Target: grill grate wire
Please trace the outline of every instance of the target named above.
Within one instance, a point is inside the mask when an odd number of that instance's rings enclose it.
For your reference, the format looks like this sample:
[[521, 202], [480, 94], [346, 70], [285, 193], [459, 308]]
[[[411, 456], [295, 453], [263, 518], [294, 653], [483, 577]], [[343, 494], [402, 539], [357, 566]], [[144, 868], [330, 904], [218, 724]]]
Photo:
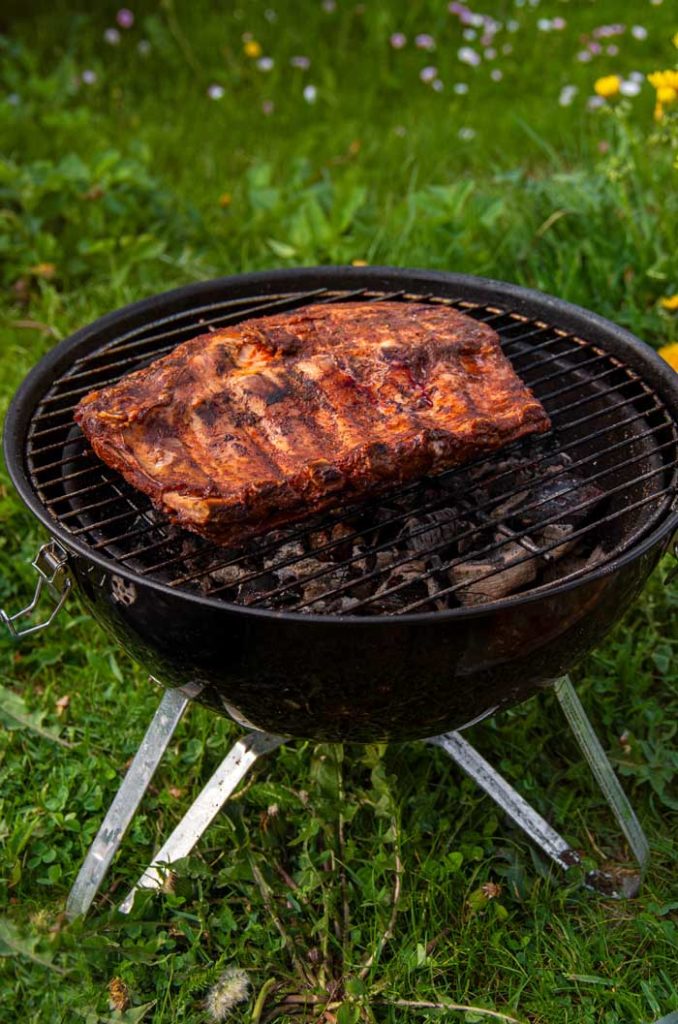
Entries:
[[[586, 470], [560, 493], [566, 495], [594, 482], [605, 492], [601, 510], [567, 536], [571, 539], [603, 535], [613, 523], [619, 527], [635, 511], [646, 510], [649, 523], [667, 507], [675, 493], [678, 467], [676, 428], [661, 402], [636, 373], [597, 346], [552, 325], [494, 306], [401, 291], [381, 293], [363, 288], [340, 292], [321, 289], [284, 295], [231, 300], [198, 307], [125, 332], [77, 361], [53, 384], [35, 411], [29, 432], [27, 460], [34, 487], [52, 516], [70, 533], [142, 576], [230, 601], [234, 584], [213, 579], [211, 574], [237, 565], [243, 568], [237, 585], [251, 584], [320, 555], [326, 558], [319, 569], [259, 590], [242, 602], [258, 607], [279, 607], [286, 611], [320, 610], [329, 599], [352, 594], [369, 582], [380, 585], [379, 592], [352, 599], [350, 614], [370, 613], [375, 602], [400, 593], [406, 597], [394, 614], [452, 605], [467, 583], [452, 583], [411, 601], [406, 598], [412, 579], [387, 585], [394, 570], [465, 543], [469, 550], [416, 575], [421, 584], [469, 561], [491, 556], [512, 543], [522, 554], [476, 578], [476, 583], [536, 558], [545, 564], [564, 540], [537, 543], [532, 536], [563, 517], [557, 512], [519, 530], [510, 524], [519, 516], [549, 503], [549, 498], [523, 503], [496, 519], [491, 511], [531, 488], [523, 482], [511, 485], [517, 467], [501, 468], [508, 457], [517, 457], [520, 470], [548, 469], [557, 454], [569, 460], [547, 476], [550, 481]], [[360, 504], [337, 510], [251, 542], [244, 552], [225, 551], [201, 539], [192, 539], [193, 549], [186, 555], [182, 532], [157, 517], [148, 500], [95, 457], [71, 417], [76, 403], [92, 389], [106, 386], [173, 349], [183, 340], [252, 316], [291, 310], [304, 304], [355, 300], [443, 302], [489, 324], [499, 333], [504, 352], [547, 409], [555, 428], [550, 438], [515, 442], [500, 451], [453, 469], [433, 481], [418, 481]], [[440, 542], [402, 553], [393, 540], [370, 539], [412, 518], [448, 508], [452, 504], [462, 512], [464, 526]], [[396, 554], [381, 565], [333, 585], [338, 570], [349, 571], [389, 551]], [[474, 470], [485, 474], [475, 496], [467, 485], [464, 502], [450, 494], [449, 483], [469, 481]], [[601, 505], [601, 498], [581, 500], [570, 511], [586, 513]], [[304, 598], [303, 587], [326, 578], [327, 586]], [[428, 522], [408, 531], [409, 541], [433, 530]], [[359, 541], [362, 549], [340, 559], [338, 551]], [[307, 541], [316, 534], [329, 538], [309, 551]], [[331, 531], [341, 524], [349, 530], [334, 540]], [[289, 544], [303, 547], [293, 556], [283, 554]], [[658, 464], [647, 470], [649, 448]], [[376, 509], [382, 513], [377, 527], [371, 517]], [[495, 489], [505, 479], [509, 489]], [[618, 551], [613, 545], [606, 558]]]

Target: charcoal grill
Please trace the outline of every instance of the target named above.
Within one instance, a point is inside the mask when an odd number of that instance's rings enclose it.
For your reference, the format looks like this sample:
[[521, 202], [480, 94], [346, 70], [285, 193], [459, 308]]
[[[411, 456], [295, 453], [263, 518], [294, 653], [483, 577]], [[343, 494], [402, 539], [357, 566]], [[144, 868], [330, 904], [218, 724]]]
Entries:
[[[85, 910], [188, 700], [198, 700], [250, 730], [156, 862], [184, 856], [253, 759], [291, 736], [358, 742], [431, 738], [477, 779], [552, 856], [565, 866], [577, 858], [456, 731], [552, 684], [641, 861], [647, 856], [642, 836], [564, 674], [605, 635], [638, 593], [667, 546], [678, 522], [676, 495], [678, 468], [678, 387], [674, 373], [644, 343], [596, 315], [542, 294], [506, 284], [462, 275], [383, 268], [321, 268], [251, 274], [189, 286], [111, 313], [54, 348], [29, 375], [9, 408], [4, 449], [13, 484], [52, 537], [34, 563], [39, 575], [35, 598], [21, 613], [0, 615], [16, 637], [48, 626], [72, 588], [103, 627], [169, 689], [82, 871], [69, 907], [74, 914]], [[460, 468], [250, 541], [243, 548], [224, 551], [167, 523], [144, 498], [94, 456], [71, 416], [81, 396], [145, 365], [190, 337], [246, 318], [294, 309], [305, 304], [358, 300], [445, 303], [489, 324], [499, 333], [504, 352], [547, 409], [554, 429]], [[46, 589], [54, 603], [45, 621], [23, 625]], [[142, 884], [157, 884], [160, 872], [153, 867]]]

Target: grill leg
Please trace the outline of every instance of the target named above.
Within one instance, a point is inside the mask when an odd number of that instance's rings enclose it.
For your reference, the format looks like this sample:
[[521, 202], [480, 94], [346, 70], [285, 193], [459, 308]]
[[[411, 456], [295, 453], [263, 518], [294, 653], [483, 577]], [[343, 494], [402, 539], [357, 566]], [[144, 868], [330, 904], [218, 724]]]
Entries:
[[[632, 808], [619, 783], [568, 677], [564, 677], [556, 683], [556, 694], [575, 737], [639, 864], [640, 873], [612, 875], [599, 870], [588, 872], [586, 879], [587, 886], [607, 895], [617, 897], [632, 897], [637, 895], [649, 858], [649, 845]], [[430, 738], [427, 742], [440, 747], [472, 778], [527, 835], [532, 841], [565, 870], [580, 862], [580, 856], [457, 731]]]
[[284, 742], [282, 737], [260, 732], [251, 732], [237, 742], [218, 768], [137, 883], [120, 906], [121, 913], [130, 913], [138, 889], [160, 889], [167, 874], [167, 866], [188, 855], [197, 843], [242, 779], [260, 756], [275, 749]]
[[182, 690], [172, 689], [165, 692], [138, 750], [88, 852], [67, 900], [66, 913], [70, 919], [86, 914], [100, 886], [114, 856], [183, 714], [189, 698]]

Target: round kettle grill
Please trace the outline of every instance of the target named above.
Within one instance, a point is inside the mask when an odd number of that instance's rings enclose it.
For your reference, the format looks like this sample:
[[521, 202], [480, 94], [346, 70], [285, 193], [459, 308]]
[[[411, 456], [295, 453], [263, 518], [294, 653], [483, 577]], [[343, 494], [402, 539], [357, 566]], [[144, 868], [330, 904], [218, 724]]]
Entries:
[[[95, 619], [168, 690], [71, 893], [70, 913], [86, 911], [188, 700], [197, 700], [252, 731], [231, 753], [139, 884], [158, 885], [161, 865], [186, 854], [256, 757], [290, 737], [363, 742], [430, 738], [476, 779], [547, 852], [566, 868], [578, 857], [461, 736], [457, 731], [552, 684], [641, 864], [646, 860], [646, 843], [565, 674], [606, 635], [640, 591], [678, 526], [678, 377], [646, 344], [595, 314], [534, 291], [469, 276], [387, 268], [318, 268], [245, 274], [181, 288], [111, 313], [55, 347], [29, 374], [12, 402], [5, 425], [5, 457], [14, 486], [52, 538], [34, 561], [39, 577], [34, 599], [21, 613], [0, 615], [15, 637], [46, 627], [74, 589]], [[237, 321], [312, 303], [356, 300], [445, 303], [490, 324], [499, 334], [504, 352], [549, 412], [554, 428], [545, 438], [524, 439], [495, 454], [356, 506], [325, 514], [226, 552], [165, 522], [146, 499], [94, 456], [71, 416], [81, 396], [155, 360], [188, 338]], [[46, 590], [53, 607], [44, 622], [25, 624]]]

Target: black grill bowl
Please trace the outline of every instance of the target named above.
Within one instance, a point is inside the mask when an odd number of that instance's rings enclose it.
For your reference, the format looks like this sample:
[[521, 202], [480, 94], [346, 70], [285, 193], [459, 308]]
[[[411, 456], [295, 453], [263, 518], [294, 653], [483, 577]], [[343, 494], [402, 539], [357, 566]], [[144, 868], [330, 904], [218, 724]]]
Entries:
[[[594, 314], [542, 294], [506, 284], [460, 275], [382, 268], [319, 268], [243, 275], [179, 289], [110, 314], [57, 346], [27, 377], [8, 412], [4, 441], [7, 466], [22, 499], [69, 555], [69, 565], [82, 601], [99, 623], [152, 674], [170, 687], [191, 684], [198, 700], [241, 723], [283, 735], [363, 742], [420, 738], [458, 728], [519, 701], [561, 676], [604, 637], [639, 593], [678, 525], [675, 498], [677, 456], [678, 376], [638, 339]], [[604, 381], [551, 355], [550, 371], [562, 370], [568, 386], [556, 401], [567, 410], [589, 389], [590, 409], [609, 406], [612, 427], [615, 409], [609, 394], [624, 394], [625, 415], [634, 410], [627, 463], [604, 478], [610, 495], [598, 532], [610, 552], [602, 564], [580, 575], [486, 605], [369, 616], [317, 614], [243, 606], [179, 585], [130, 558], [125, 559], [64, 485], [43, 486], [46, 466], [59, 462], [67, 478], [78, 456], [68, 415], [57, 416], [46, 454], [36, 442], [36, 422], [50, 401], [63, 403], [68, 379], [84, 365], [102, 369], [86, 378], [92, 388], [106, 378], [107, 357], [95, 354], [128, 334], [156, 338], [159, 321], [182, 328], [172, 332], [174, 344], [201, 331], [201, 312], [231, 301], [308, 295], [318, 290], [354, 292], [364, 290], [407, 297], [433, 297], [502, 310], [568, 334], [611, 361]], [[607, 469], [606, 454], [592, 468]]]

